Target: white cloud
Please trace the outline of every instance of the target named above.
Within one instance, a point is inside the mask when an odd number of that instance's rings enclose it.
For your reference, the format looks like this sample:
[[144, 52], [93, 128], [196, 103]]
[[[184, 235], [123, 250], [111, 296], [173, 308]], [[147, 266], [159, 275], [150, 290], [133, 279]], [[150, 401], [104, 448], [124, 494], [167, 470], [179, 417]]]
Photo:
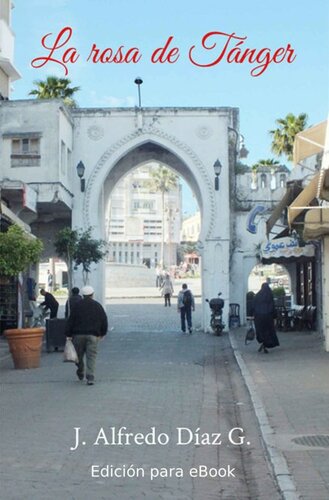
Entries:
[[105, 96], [107, 95], [102, 96], [98, 94], [94, 91], [91, 91], [91, 100], [93, 106], [102, 107], [133, 107], [136, 105], [136, 101], [135, 97], [131, 96], [120, 97], [114, 96]]

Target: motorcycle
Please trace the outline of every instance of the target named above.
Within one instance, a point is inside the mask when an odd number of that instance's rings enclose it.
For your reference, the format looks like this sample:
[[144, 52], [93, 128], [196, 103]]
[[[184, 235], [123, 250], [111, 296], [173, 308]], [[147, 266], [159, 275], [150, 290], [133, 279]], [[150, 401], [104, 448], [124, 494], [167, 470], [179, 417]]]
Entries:
[[225, 327], [225, 325], [223, 322], [222, 317], [224, 304], [224, 300], [220, 298], [221, 293], [219, 293], [217, 298], [210, 299], [210, 300], [206, 299], [206, 303], [207, 301], [211, 310], [211, 314], [210, 325], [215, 335], [217, 336], [221, 335], [221, 334]]

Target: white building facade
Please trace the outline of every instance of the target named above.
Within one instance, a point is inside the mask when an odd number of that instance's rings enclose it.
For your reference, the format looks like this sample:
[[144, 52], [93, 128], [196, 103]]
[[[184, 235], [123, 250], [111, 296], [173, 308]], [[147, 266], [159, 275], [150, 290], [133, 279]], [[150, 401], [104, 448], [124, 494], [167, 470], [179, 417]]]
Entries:
[[[225, 301], [224, 315], [228, 316], [229, 302], [241, 303], [241, 314], [243, 319], [249, 272], [258, 263], [256, 247], [264, 240], [264, 228], [253, 234], [245, 230], [250, 211], [259, 199], [264, 206], [264, 210], [271, 210], [284, 192], [279, 179], [275, 189], [272, 179], [266, 186], [259, 184], [253, 189], [249, 188], [253, 180], [251, 174], [236, 175], [235, 169], [237, 154], [234, 137], [238, 137], [239, 117], [237, 108], [172, 108], [68, 109], [59, 101], [28, 100], [24, 101], [1, 101], [0, 111], [1, 148], [0, 152], [2, 196], [23, 220], [31, 224], [33, 232], [45, 242], [45, 259], [54, 256], [53, 240], [60, 228], [67, 226], [84, 229], [93, 227], [93, 237], [106, 240], [110, 229], [116, 247], [111, 248], [112, 253], [122, 251], [121, 260], [155, 259], [158, 255], [159, 242], [154, 242], [152, 232], [161, 233], [159, 219], [143, 217], [143, 231], [134, 218], [134, 209], [138, 212], [142, 207], [141, 200], [153, 202], [149, 195], [129, 196], [130, 216], [122, 223], [121, 206], [115, 206], [110, 200], [115, 189], [120, 183], [133, 181], [135, 169], [151, 163], [160, 164], [170, 168], [188, 183], [196, 198], [200, 209], [200, 228], [197, 245], [201, 259], [202, 297], [202, 327], [207, 328], [209, 324], [209, 308], [203, 299], [215, 297], [220, 290]], [[95, 287], [97, 298], [103, 302], [105, 291], [105, 262], [93, 267], [89, 282]], [[180, 223], [177, 201], [167, 200], [168, 218], [179, 227]], [[215, 190], [214, 162], [219, 158], [223, 169], [219, 178], [219, 190]], [[77, 174], [76, 166], [81, 160], [85, 166], [83, 191]], [[147, 255], [148, 243], [158, 245]], [[173, 243], [176, 232], [169, 231]], [[109, 225], [109, 206], [113, 216]], [[74, 282], [79, 286], [80, 272]], [[131, 241], [125, 239], [129, 232]]]
[[134, 170], [117, 183], [110, 196], [107, 211], [107, 218], [109, 250], [108, 257], [110, 262], [122, 264], [143, 264], [150, 268], [161, 264], [162, 244], [163, 239], [164, 260], [163, 265], [167, 268], [176, 264], [177, 248], [180, 242], [179, 237], [181, 221], [181, 191], [178, 178], [177, 186], [164, 194], [164, 207], [162, 207], [162, 196], [160, 192], [150, 191], [151, 177], [151, 171], [158, 168], [159, 164], [149, 163]]
[[5, 100], [10, 97], [11, 83], [21, 77], [20, 76], [14, 65], [14, 35], [11, 29], [11, 11], [13, 7], [13, 4], [11, 0], [0, 0], [0, 100]]

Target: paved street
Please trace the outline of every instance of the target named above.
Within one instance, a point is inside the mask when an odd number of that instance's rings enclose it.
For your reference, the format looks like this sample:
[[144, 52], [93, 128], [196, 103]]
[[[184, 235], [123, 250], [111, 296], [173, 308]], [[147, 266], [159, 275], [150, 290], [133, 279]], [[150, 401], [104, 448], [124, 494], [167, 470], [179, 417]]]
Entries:
[[[279, 499], [276, 483], [266, 458], [252, 404], [226, 335], [220, 338], [198, 331], [200, 323], [200, 305], [194, 316], [195, 334], [183, 336], [178, 329], [179, 317], [175, 307], [165, 308], [161, 299], [121, 301], [111, 300], [108, 309], [112, 331], [100, 345], [97, 369], [97, 383], [91, 388], [75, 379], [75, 366], [62, 363], [62, 353], [43, 353], [40, 369], [13, 371], [11, 359], [3, 357], [0, 370], [2, 383], [1, 398], [1, 496], [4, 500], [79, 499], [147, 499], [204, 500], [221, 499], [236, 500]], [[139, 444], [113, 445], [111, 432], [117, 434], [122, 426], [128, 429], [123, 432], [150, 434], [149, 440], [169, 438], [167, 444]], [[221, 445], [200, 444], [200, 435], [207, 444], [206, 434], [221, 433]], [[92, 477], [91, 470], [98, 476], [100, 467], [109, 475], [126, 477]], [[81, 428], [77, 450], [75, 431], [76, 427]], [[246, 443], [237, 445], [240, 435], [246, 436]], [[183, 443], [193, 436], [190, 444], [179, 444], [179, 431]], [[238, 427], [243, 430], [229, 432]]]

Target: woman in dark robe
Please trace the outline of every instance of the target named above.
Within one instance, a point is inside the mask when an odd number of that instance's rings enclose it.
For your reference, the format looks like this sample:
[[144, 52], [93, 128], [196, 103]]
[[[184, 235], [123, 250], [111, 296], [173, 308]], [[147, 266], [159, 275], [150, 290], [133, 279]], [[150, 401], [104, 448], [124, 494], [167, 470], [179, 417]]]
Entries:
[[253, 310], [257, 341], [261, 344], [259, 350], [259, 352], [263, 351], [268, 354], [268, 348], [279, 346], [279, 341], [275, 331], [274, 321], [275, 309], [274, 301], [272, 291], [267, 283], [263, 283], [259, 292], [255, 296], [253, 302]]

